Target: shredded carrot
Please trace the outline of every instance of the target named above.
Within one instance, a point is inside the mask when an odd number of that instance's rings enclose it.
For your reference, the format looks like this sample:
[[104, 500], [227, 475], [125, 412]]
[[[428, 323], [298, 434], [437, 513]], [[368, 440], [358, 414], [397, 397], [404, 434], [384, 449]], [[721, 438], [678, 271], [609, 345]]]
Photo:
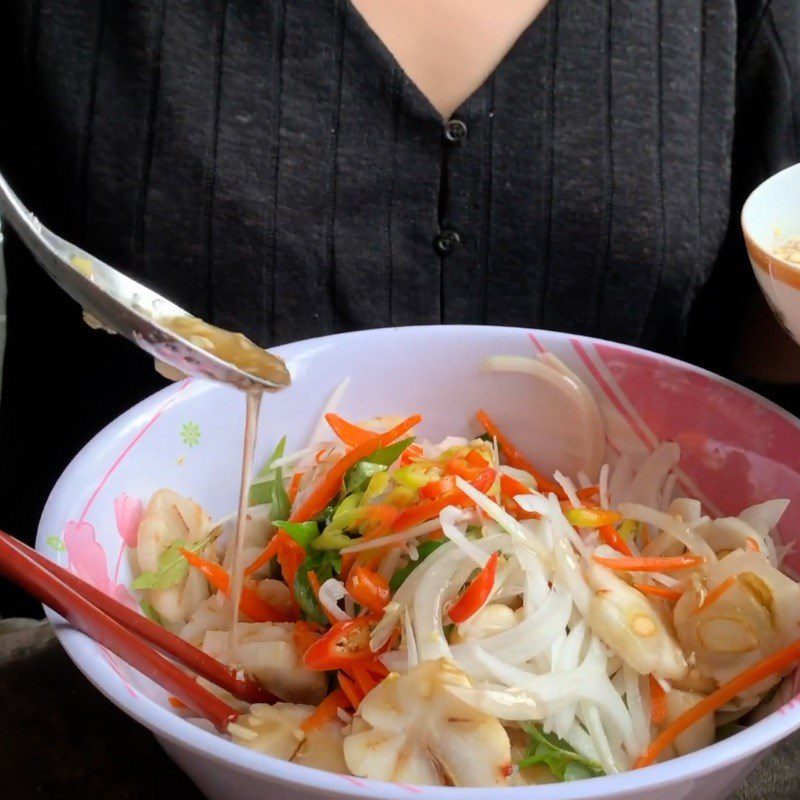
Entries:
[[327, 452], [328, 452], [326, 448], [323, 448], [316, 453], [315, 458], [315, 463], [319, 464], [324, 458]]
[[699, 613], [707, 608], [717, 601], [731, 588], [735, 585], [737, 577], [732, 575], [725, 580], [712, 590], [698, 606], [695, 610], [695, 613]]
[[672, 744], [678, 736], [708, 714], [712, 713], [749, 688], [768, 677], [783, 672], [800, 660], [800, 640], [791, 645], [763, 659], [738, 675], [679, 716], [662, 731], [650, 744], [646, 751], [636, 762], [636, 768], [651, 765], [666, 748]]
[[540, 518], [539, 513], [525, 511], [517, 502], [514, 498], [518, 495], [526, 495], [531, 494], [533, 490], [518, 480], [506, 474], [500, 474], [501, 502], [503, 507], [510, 515], [519, 520], [536, 519]]
[[654, 726], [660, 727], [666, 722], [667, 716], [667, 696], [665, 690], [652, 674], [649, 677], [649, 681], [651, 704], [651, 721]]
[[361, 527], [365, 539], [371, 539], [380, 537], [390, 532], [399, 512], [397, 508], [388, 504], [372, 504], [364, 507], [360, 513], [360, 517], [363, 521]]
[[422, 458], [424, 454], [423, 448], [419, 445], [412, 443], [405, 449], [400, 458], [400, 464], [403, 466], [410, 464], [414, 461]]
[[583, 501], [591, 500], [595, 495], [599, 494], [599, 486], [591, 486], [583, 488], [577, 491], [577, 497]]
[[632, 557], [606, 558], [594, 555], [594, 559], [597, 563], [617, 571], [625, 571], [666, 572], [683, 570], [697, 567], [704, 563], [705, 558], [697, 556], [653, 557]]
[[340, 490], [345, 473], [359, 461], [371, 455], [380, 448], [390, 443], [416, 425], [421, 421], [421, 415], [414, 415], [385, 433], [376, 435], [350, 450], [334, 463], [317, 485], [310, 490], [299, 508], [291, 512], [290, 521], [295, 522], [307, 521], [322, 511]]
[[364, 665], [359, 664], [355, 664], [347, 670], [347, 674], [355, 680], [363, 696], [365, 696], [378, 685], [378, 681], [371, 675]]
[[518, 495], [528, 495], [532, 494], [534, 490], [527, 486], [517, 479], [505, 474], [501, 474], [500, 478], [500, 482], [502, 494], [512, 499]]
[[[283, 622], [290, 621], [295, 618], [293, 612], [274, 607], [262, 599], [256, 591], [247, 586], [243, 586], [238, 608], [254, 622]], [[220, 565], [203, 558], [197, 554], [185, 549], [180, 550], [190, 565], [199, 569], [212, 586], [227, 596], [230, 596], [230, 576]]]
[[467, 463], [473, 466], [484, 468], [491, 466], [489, 462], [478, 450], [470, 449], [465, 456]]
[[363, 694], [360, 689], [352, 679], [340, 671], [337, 676], [338, 682], [341, 688], [354, 710], [357, 710], [360, 703], [363, 698]]
[[340, 576], [342, 581], [346, 581], [353, 566], [357, 561], [358, 553], [349, 553], [341, 555], [342, 563]]
[[338, 709], [350, 707], [351, 703], [346, 695], [341, 689], [337, 689], [324, 698], [324, 699], [310, 716], [299, 725], [300, 729], [307, 734], [323, 726], [330, 721], [336, 718]]
[[333, 431], [344, 443], [350, 446], [355, 446], [363, 443], [376, 435], [374, 431], [370, 431], [359, 427], [351, 423], [334, 413], [329, 413], [324, 416]]
[[565, 494], [562, 488], [555, 482], [548, 479], [532, 465], [502, 432], [485, 411], [481, 409], [476, 413], [477, 420], [485, 429], [489, 435], [497, 439], [498, 446], [511, 466], [527, 471], [534, 477], [539, 491], [546, 494], [553, 493], [560, 499], [565, 499]]
[[180, 709], [186, 709], [189, 707], [179, 699], [173, 696], [170, 696], [167, 698], [169, 703], [173, 708]]
[[626, 542], [613, 525], [603, 525], [598, 528], [601, 539], [608, 545], [625, 556], [632, 557], [632, 552]]
[[745, 542], [745, 550], [751, 552], [760, 552], [760, 548], [758, 542], [752, 537], [747, 536]]
[[279, 543], [278, 534], [276, 534], [270, 540], [265, 549], [244, 571], [246, 577], [257, 571], [268, 563], [277, 555]]
[[287, 494], [291, 504], [295, 501], [299, 488], [300, 483], [304, 474], [301, 470], [293, 475]]
[[655, 596], [670, 601], [677, 601], [683, 595], [680, 591], [661, 586], [655, 586], [638, 583], [634, 583], [634, 588], [635, 588], [644, 594]]
[[292, 590], [292, 598], [295, 603], [294, 590], [296, 573], [307, 557], [304, 547], [283, 530], [279, 530], [275, 537], [278, 541], [277, 546], [277, 556], [284, 581], [288, 587]]

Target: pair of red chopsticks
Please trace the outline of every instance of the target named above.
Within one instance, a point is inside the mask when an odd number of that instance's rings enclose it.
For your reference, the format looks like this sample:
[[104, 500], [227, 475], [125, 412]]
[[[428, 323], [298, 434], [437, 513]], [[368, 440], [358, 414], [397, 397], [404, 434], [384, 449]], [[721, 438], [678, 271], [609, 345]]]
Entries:
[[159, 652], [163, 652], [212, 683], [226, 690], [235, 697], [248, 702], [272, 703], [277, 699], [250, 678], [238, 678], [235, 671], [222, 663], [64, 569], [13, 537], [0, 530], [0, 573], [61, 615], [72, 625], [160, 685], [194, 712], [210, 721], [222, 732], [226, 731], [228, 724], [236, 719], [238, 712], [228, 704], [197, 683], [193, 677]]

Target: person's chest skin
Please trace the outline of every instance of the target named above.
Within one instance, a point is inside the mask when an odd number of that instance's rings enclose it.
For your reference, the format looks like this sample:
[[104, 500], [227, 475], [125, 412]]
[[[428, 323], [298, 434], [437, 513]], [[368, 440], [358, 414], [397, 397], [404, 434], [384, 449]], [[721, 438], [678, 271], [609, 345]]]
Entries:
[[444, 118], [448, 118], [494, 71], [517, 40], [538, 16], [549, 0], [503, 0], [498, 3], [490, 3], [485, 0], [352, 0], [353, 4], [409, 77]]

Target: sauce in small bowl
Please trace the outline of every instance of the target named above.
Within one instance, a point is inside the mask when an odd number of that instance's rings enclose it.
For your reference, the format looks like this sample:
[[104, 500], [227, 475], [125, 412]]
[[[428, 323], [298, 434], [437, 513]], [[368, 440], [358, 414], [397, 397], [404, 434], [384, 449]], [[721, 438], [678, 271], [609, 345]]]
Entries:
[[753, 191], [742, 209], [741, 222], [748, 253], [758, 283], [775, 314], [796, 342], [800, 343], [800, 164], [796, 164], [772, 176]]

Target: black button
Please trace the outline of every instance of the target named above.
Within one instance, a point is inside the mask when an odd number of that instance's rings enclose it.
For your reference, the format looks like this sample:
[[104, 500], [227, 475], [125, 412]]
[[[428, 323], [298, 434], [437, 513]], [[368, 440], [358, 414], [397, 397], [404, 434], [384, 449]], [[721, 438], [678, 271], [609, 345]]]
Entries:
[[446, 124], [444, 130], [444, 135], [446, 140], [451, 143], [459, 143], [467, 136], [467, 127], [465, 123], [458, 119], [451, 119]]
[[441, 255], [447, 255], [451, 253], [460, 245], [461, 241], [459, 234], [455, 231], [451, 229], [442, 229], [434, 240], [434, 249]]

